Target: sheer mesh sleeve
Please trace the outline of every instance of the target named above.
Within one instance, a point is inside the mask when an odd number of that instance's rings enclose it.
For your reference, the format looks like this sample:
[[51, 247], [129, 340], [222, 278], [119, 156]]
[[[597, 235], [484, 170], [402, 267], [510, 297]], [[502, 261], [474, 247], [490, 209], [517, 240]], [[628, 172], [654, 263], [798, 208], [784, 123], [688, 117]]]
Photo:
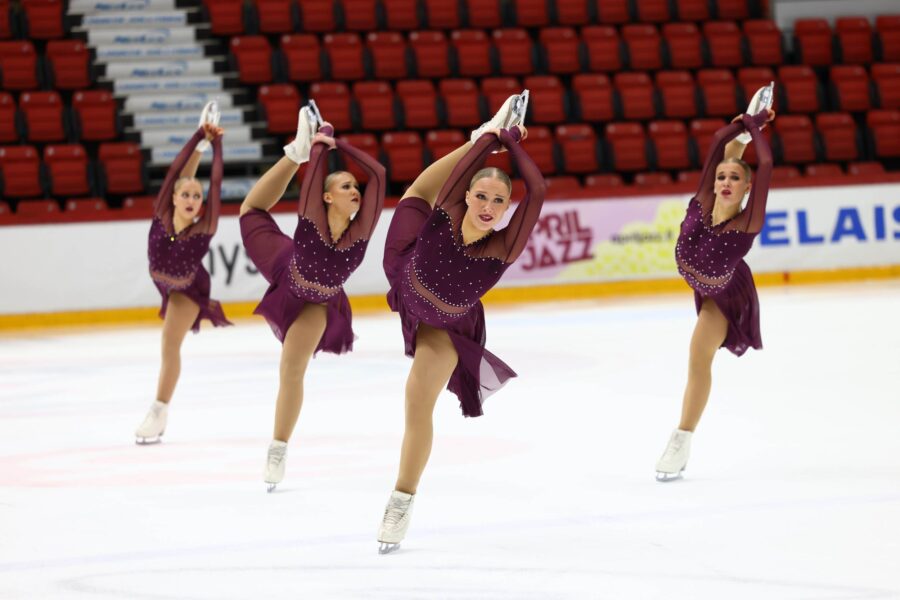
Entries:
[[[301, 185], [298, 214], [312, 222], [318, 230], [322, 239], [331, 240], [327, 217], [327, 213], [323, 199], [324, 181], [327, 175], [328, 166], [327, 162], [329, 147], [324, 141], [313, 144], [310, 154], [309, 163]], [[329, 136], [333, 134], [333, 130], [329, 127], [323, 127], [320, 132]]]
[[717, 166], [722, 162], [727, 144], [745, 130], [742, 122], [736, 122], [719, 129], [714, 136], [710, 146], [701, 176], [697, 192], [695, 197], [700, 204], [704, 215], [708, 215], [712, 211], [715, 200], [714, 187]]
[[764, 111], [751, 118], [745, 114], [742, 119], [744, 126], [751, 135], [758, 158], [758, 168], [752, 183], [747, 205], [734, 223], [734, 227], [748, 233], [759, 233], [764, 225], [767, 197], [772, 175], [773, 165], [772, 153], [768, 143], [759, 128], [768, 120], [768, 113]]
[[197, 227], [198, 232], [212, 236], [216, 233], [221, 207], [221, 186], [224, 170], [224, 161], [222, 143], [222, 136], [217, 136], [212, 140], [213, 158], [206, 204], [206, 209]]
[[435, 205], [449, 214], [456, 228], [460, 226], [462, 217], [466, 211], [465, 196], [471, 179], [477, 171], [483, 168], [485, 162], [492, 152], [500, 148], [500, 141], [495, 135], [486, 134], [479, 137], [473, 146], [458, 162], [438, 194]]
[[[497, 243], [494, 239], [502, 241], [502, 248], [497, 248], [501, 253], [494, 255], [510, 265], [518, 258], [524, 249], [531, 233], [539, 218], [546, 191], [546, 183], [537, 166], [519, 143], [519, 129], [501, 131], [501, 141], [510, 153], [518, 170], [525, 182], [526, 192], [524, 197], [517, 207], [509, 223], [491, 242], [490, 247]], [[488, 252], [492, 254], [496, 249], [489, 247]]]
[[342, 244], [352, 245], [359, 239], [370, 239], [380, 216], [383, 207], [386, 190], [386, 171], [384, 166], [367, 153], [356, 148], [344, 140], [336, 140], [337, 148], [351, 158], [365, 171], [369, 178], [361, 203], [360, 209], [350, 225], [349, 235], [342, 240]]
[[173, 162], [168, 171], [166, 177], [154, 203], [154, 215], [162, 221], [167, 228], [171, 226], [174, 210], [172, 199], [175, 183], [179, 177], [182, 170], [190, 158], [197, 145], [205, 135], [202, 127], [190, 138]]

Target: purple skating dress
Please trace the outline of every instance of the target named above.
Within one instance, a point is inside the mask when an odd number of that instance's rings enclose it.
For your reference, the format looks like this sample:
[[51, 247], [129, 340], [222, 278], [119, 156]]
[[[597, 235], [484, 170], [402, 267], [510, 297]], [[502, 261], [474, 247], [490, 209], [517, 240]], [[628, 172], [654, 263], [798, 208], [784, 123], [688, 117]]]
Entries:
[[[741, 122], [731, 124], [719, 130], [714, 137], [701, 178], [697, 194], [690, 202], [680, 232], [675, 251], [679, 273], [694, 290], [695, 304], [698, 315], [704, 298], [711, 298], [728, 321], [728, 331], [723, 346], [739, 357], [749, 348], [762, 349], [759, 320], [759, 302], [751, 271], [743, 257], [749, 252], [756, 236], [763, 227], [766, 201], [772, 173], [772, 153], [759, 129], [766, 121], [768, 114], [763, 112], [753, 117], [744, 116]], [[712, 225], [712, 212], [715, 201], [713, 189], [718, 165], [723, 161], [726, 144], [746, 129], [751, 134], [759, 159], [759, 165], [753, 181], [746, 207], [734, 217], [716, 225]]]
[[[352, 350], [354, 338], [350, 305], [342, 286], [360, 264], [383, 207], [386, 188], [385, 168], [372, 157], [339, 138], [336, 142], [337, 149], [352, 158], [369, 176], [358, 212], [336, 243], [332, 241], [323, 194], [326, 175], [328, 146], [322, 142], [314, 144], [310, 154], [309, 165], [301, 186], [298, 222], [293, 239], [283, 233], [268, 212], [254, 209], [240, 217], [242, 240], [250, 258], [270, 285], [254, 313], [263, 316], [281, 342], [307, 302], [327, 305], [327, 325], [316, 350], [340, 354]], [[332, 136], [327, 127], [321, 132]]]
[[[400, 313], [406, 356], [414, 357], [417, 331], [420, 322], [447, 331], [458, 355], [458, 363], [449, 380], [447, 389], [456, 394], [464, 416], [481, 416], [483, 400], [516, 374], [509, 366], [484, 348], [486, 339], [484, 312], [480, 298], [497, 283], [504, 272], [521, 254], [538, 219], [544, 198], [545, 183], [538, 168], [518, 143], [519, 130], [501, 131], [501, 140], [493, 135], [483, 135], [459, 162], [439, 193], [434, 211], [424, 199], [411, 197], [401, 201], [393, 217], [387, 236], [383, 266], [391, 287], [387, 297], [391, 310]], [[502, 140], [526, 182], [526, 196], [516, 208], [508, 225], [468, 245], [463, 244], [460, 229], [467, 209], [465, 194], [471, 179], [492, 152], [500, 148]]]
[[195, 333], [199, 331], [201, 319], [209, 319], [214, 326], [232, 325], [226, 318], [219, 302], [210, 298], [210, 277], [202, 262], [216, 231], [220, 208], [220, 193], [223, 170], [222, 142], [220, 136], [211, 141], [214, 154], [208, 195], [205, 204], [205, 210], [191, 225], [176, 233], [173, 224], [174, 208], [172, 198], [175, 183], [198, 143], [206, 134], [199, 128], [175, 159], [168, 172], [154, 205], [154, 216], [149, 233], [148, 252], [150, 274], [163, 299], [159, 315], [165, 317], [170, 293], [176, 292], [185, 295], [201, 308], [192, 328]]

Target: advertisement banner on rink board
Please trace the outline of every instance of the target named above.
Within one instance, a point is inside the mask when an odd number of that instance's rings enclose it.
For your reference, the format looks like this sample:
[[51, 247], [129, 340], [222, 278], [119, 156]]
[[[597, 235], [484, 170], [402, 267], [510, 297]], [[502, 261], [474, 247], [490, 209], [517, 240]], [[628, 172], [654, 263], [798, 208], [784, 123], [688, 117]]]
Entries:
[[[156, 306], [160, 298], [148, 275], [147, 240], [150, 220], [0, 227], [0, 276], [4, 293], [0, 295], [0, 314], [13, 314]], [[678, 278], [672, 253], [689, 195], [546, 202], [539, 220], [520, 259], [510, 267], [498, 285], [504, 287]], [[770, 192], [765, 225], [747, 259], [754, 273], [803, 271], [900, 265], [900, 184], [781, 189]], [[243, 250], [237, 216], [223, 217], [204, 262], [212, 277], [212, 297], [225, 302], [257, 301], [268, 287]], [[393, 210], [384, 210], [361, 266], [344, 286], [349, 295], [385, 294], [387, 287], [381, 264], [385, 238]], [[292, 213], [278, 213], [274, 217], [284, 233], [292, 236], [298, 217]]]

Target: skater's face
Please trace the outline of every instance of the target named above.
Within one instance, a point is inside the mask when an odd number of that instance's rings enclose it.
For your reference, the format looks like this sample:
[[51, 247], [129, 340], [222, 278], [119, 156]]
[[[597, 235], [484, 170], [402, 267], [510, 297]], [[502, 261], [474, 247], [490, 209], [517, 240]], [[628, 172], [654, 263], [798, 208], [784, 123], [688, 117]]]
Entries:
[[186, 180], [178, 184], [173, 194], [173, 202], [175, 209], [175, 215], [186, 221], [195, 219], [198, 215], [203, 203], [203, 191], [200, 182], [195, 180]]
[[510, 204], [511, 191], [504, 181], [495, 177], [483, 177], [474, 182], [466, 194], [466, 203], [468, 207], [466, 218], [477, 230], [486, 232], [494, 228], [502, 219]]
[[749, 175], [741, 164], [733, 163], [720, 163], [717, 168], [714, 189], [717, 203], [720, 203], [726, 207], [739, 209], [745, 196], [749, 192], [751, 185]]
[[330, 210], [335, 210], [341, 215], [349, 218], [360, 209], [361, 196], [359, 185], [355, 177], [348, 172], [341, 172], [332, 173], [328, 179], [326, 189], [322, 199], [330, 206]]

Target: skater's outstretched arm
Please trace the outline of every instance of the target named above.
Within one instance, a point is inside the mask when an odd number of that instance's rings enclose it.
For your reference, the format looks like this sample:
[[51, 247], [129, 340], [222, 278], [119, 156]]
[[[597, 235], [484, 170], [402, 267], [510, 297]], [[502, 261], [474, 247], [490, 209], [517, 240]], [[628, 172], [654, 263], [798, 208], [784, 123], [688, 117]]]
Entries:
[[[216, 231], [221, 208], [221, 187], [224, 171], [224, 162], [222, 140], [222, 129], [210, 127], [207, 132], [207, 139], [211, 141], [213, 152], [213, 159], [208, 192], [206, 202], [205, 212], [197, 225], [197, 231], [209, 235], [214, 235]], [[199, 155], [195, 151], [193, 155]]]
[[[465, 150], [460, 157], [456, 159], [451, 169], [442, 168], [440, 174], [441, 178], [439, 190], [433, 205], [442, 208], [455, 217], [460, 216], [459, 211], [466, 212], [465, 197], [473, 176], [480, 170], [491, 153], [501, 148], [501, 142], [497, 135], [490, 133], [485, 133], [473, 144], [466, 144], [452, 153], [448, 157], [454, 155], [461, 150]], [[420, 178], [429, 173], [427, 168]], [[445, 157], [438, 162], [444, 161]]]
[[206, 134], [203, 128], [198, 128], [174, 160], [168, 171], [165, 179], [154, 203], [154, 215], [165, 224], [171, 224], [174, 211], [172, 200], [175, 183], [188, 163], [197, 145]]
[[510, 153], [516, 165], [518, 171], [525, 181], [526, 191], [524, 198], [516, 208], [508, 225], [502, 230], [497, 238], [503, 242], [502, 255], [497, 257], [508, 263], [513, 263], [523, 251], [530, 235], [539, 218], [546, 191], [546, 183], [538, 167], [520, 144], [521, 132], [517, 127], [509, 130], [501, 130], [500, 135], [500, 140]]
[[753, 181], [746, 207], [736, 219], [733, 225], [736, 228], [749, 233], [759, 233], [764, 225], [766, 202], [772, 174], [773, 164], [771, 149], [760, 129], [769, 118], [769, 114], [764, 111], [752, 117], [744, 114], [742, 121], [744, 126], [750, 134], [756, 150], [759, 162], [756, 174]]
[[384, 166], [366, 152], [356, 148], [344, 140], [335, 141], [338, 150], [347, 155], [357, 163], [369, 176], [361, 202], [360, 210], [350, 225], [349, 239], [351, 243], [359, 239], [370, 239], [382, 211], [386, 192], [386, 171]]
[[330, 139], [333, 134], [333, 128], [324, 125], [320, 130], [322, 136], [314, 138], [314, 142], [310, 151], [308, 166], [302, 181], [298, 206], [298, 214], [313, 222], [319, 230], [325, 240], [330, 238], [326, 207], [323, 200], [324, 182], [328, 172], [328, 152], [332, 147], [325, 138]]

